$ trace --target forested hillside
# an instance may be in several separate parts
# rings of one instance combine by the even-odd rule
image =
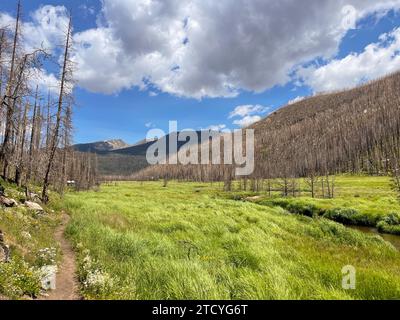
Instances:
[[[392,175],[397,188],[400,188],[399,172],[400,158],[400,72],[386,77],[351,90],[326,94],[320,94],[280,109],[252,126],[255,131],[255,146],[256,168],[251,178],[255,180],[264,179],[282,178],[287,193],[289,179],[299,177],[308,177],[312,186],[318,176],[326,176],[329,184],[329,176],[339,173],[364,173],[376,175]],[[152,176],[183,179],[208,180],[230,180],[234,178],[232,166],[191,166],[179,167],[166,165],[147,168],[137,178]]]
[[[400,137],[400,73],[396,73],[385,78],[352,90],[329,94],[322,94],[285,107],[252,127],[256,130],[258,163],[258,171],[255,175],[268,176],[300,176],[316,174],[332,174],[340,172],[379,174],[384,174],[396,171],[399,165]]]

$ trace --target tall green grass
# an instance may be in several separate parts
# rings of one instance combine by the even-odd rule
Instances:
[[[104,186],[97,192],[69,193],[59,206],[64,207],[73,217],[67,233],[75,244],[79,257],[79,274],[84,296],[89,299],[393,299],[400,298],[400,253],[378,236],[368,236],[322,218],[314,219],[302,216],[289,215],[284,209],[231,200],[221,196],[219,186],[194,183],[169,183],[167,188],[162,188],[162,182],[146,183],[121,183],[116,186]],[[357,270],[357,289],[347,291],[342,288],[342,267],[352,264]]]

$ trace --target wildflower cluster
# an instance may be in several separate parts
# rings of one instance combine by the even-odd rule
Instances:
[[[37,252],[37,264],[39,267],[56,265],[57,263],[57,249],[52,247],[53,248],[46,248],[42,249]]]
[[[84,252],[84,257],[82,261],[80,273],[81,281],[83,288],[86,293],[90,295],[101,296],[106,295],[114,285],[114,281],[109,274],[103,271],[98,267],[98,263],[90,256],[90,252],[86,249]]]
[[[34,267],[32,267],[21,258],[14,258],[10,263],[6,264],[0,264],[0,293],[5,295],[13,299],[17,299],[23,297],[23,296],[36,297],[39,295],[41,287],[40,280],[40,273],[38,269]]]

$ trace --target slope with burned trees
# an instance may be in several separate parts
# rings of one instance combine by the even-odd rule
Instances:
[[[250,127],[255,130],[255,158],[256,168],[253,175],[244,179],[246,185],[248,178],[252,179],[253,188],[257,188],[258,180],[273,179],[280,179],[285,195],[289,193],[295,178],[306,177],[312,192],[317,181],[323,177],[328,197],[334,197],[334,174],[341,173],[380,175],[392,175],[395,186],[400,190],[400,73],[396,73],[354,89],[326,94],[319,94],[276,111],[265,119]],[[140,173],[136,178],[140,179],[157,178],[174,178],[206,181],[210,180],[225,181],[228,185],[234,177],[233,166],[172,166],[166,165],[150,167]]]

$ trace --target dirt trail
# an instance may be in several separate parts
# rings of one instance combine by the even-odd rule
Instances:
[[[63,214],[62,220],[61,224],[56,231],[55,235],[55,239],[59,242],[62,252],[62,261],[59,267],[59,271],[57,275],[56,284],[56,290],[48,292],[48,297],[44,297],[44,298],[40,300],[80,300],[81,298],[79,295],[79,285],[76,276],[76,263],[75,254],[72,247],[67,239],[66,239],[64,234],[70,218],[67,214]]]

